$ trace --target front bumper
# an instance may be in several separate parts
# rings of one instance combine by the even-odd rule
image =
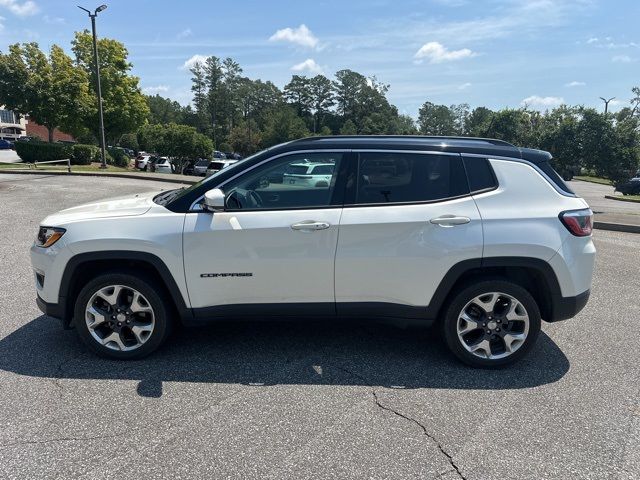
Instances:
[[[36,297],[36,303],[39,309],[46,315],[61,321],[64,329],[71,329],[71,319],[66,317],[64,306],[64,298],[62,298],[62,303],[49,303],[45,301],[38,295]]]

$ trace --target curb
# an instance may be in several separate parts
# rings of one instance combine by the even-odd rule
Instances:
[[[113,173],[89,172],[67,172],[40,170],[26,170],[12,169],[0,169],[0,174],[14,174],[37,175],[50,175],[73,176],[107,177],[123,178],[141,180],[172,183],[183,184],[194,184],[201,179],[195,180],[187,178],[181,178],[177,174],[175,179],[171,178],[161,178],[150,176],[154,174],[132,174],[115,172]]]
[[[640,203],[640,200],[630,199],[625,198],[623,197],[612,195],[605,195],[604,198],[619,201],[633,203]]]
[[[594,221],[593,227],[596,229],[612,231],[629,233],[633,233],[640,234],[640,225],[633,225],[604,222]]]

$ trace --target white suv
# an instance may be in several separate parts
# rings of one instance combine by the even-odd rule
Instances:
[[[82,339],[94,352],[116,358],[142,357],[159,347],[173,327],[234,318],[268,318],[354,317],[365,321],[392,320],[407,324],[439,323],[449,349],[462,361],[479,367],[501,366],[523,357],[538,337],[542,319],[551,322],[571,318],[585,306],[589,297],[595,253],[591,236],[592,213],[584,200],[576,196],[550,166],[551,157],[547,152],[518,148],[503,141],[446,137],[339,137],[308,138],[280,145],[239,162],[188,188],[104,201],[68,209],[45,218],[31,252],[39,308],[76,329]],[[335,166],[325,185],[290,185],[272,180],[301,162]]]

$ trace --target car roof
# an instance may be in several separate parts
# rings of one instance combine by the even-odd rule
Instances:
[[[318,149],[366,149],[434,151],[488,155],[519,158],[536,163],[547,161],[551,159],[551,155],[547,152],[534,149],[518,147],[505,141],[496,139],[473,137],[439,136],[406,136],[378,135],[372,136],[356,135],[354,136],[322,136],[310,137],[292,141],[273,148],[279,153],[283,153],[287,151],[305,149],[313,150]]]

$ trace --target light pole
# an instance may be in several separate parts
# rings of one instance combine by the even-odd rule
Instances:
[[[605,105],[604,114],[606,118],[608,111],[608,106],[610,102],[616,98],[617,97],[612,97],[608,99],[607,99],[603,97],[599,97],[604,103]]]
[[[106,149],[104,128],[103,111],[100,75],[99,58],[97,45],[96,26],[95,20],[98,13],[104,11],[108,6],[103,4],[95,9],[93,13],[89,10],[80,6],[77,7],[88,13],[91,20],[93,40],[93,47],[95,67],[99,115],[99,138],[101,146],[101,164],[100,168],[105,169],[107,168],[106,159]]]

